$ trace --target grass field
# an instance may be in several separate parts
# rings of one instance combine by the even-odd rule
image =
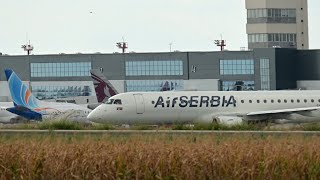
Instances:
[[[65,136],[52,134],[45,136],[0,136],[0,179],[320,179],[320,137],[312,136],[260,136],[238,135],[223,136],[213,135],[161,135],[157,134],[151,135],[117,135],[95,136]]]
[[[287,130],[312,131],[320,131],[320,124],[318,123],[305,124],[288,126],[289,125],[278,125],[275,129],[274,125],[258,124],[245,124],[232,126],[228,126],[219,124],[211,124],[213,123],[205,124],[195,124],[191,126],[189,125],[178,124],[168,125],[155,126],[145,125],[134,125],[129,127],[117,126],[102,124],[95,124],[91,125],[87,124],[73,122],[65,120],[60,121],[47,121],[35,123],[31,123],[10,125],[5,125],[0,127],[0,129],[35,129],[46,130],[44,129],[53,130],[120,130],[124,129],[137,130],[193,130],[230,130],[243,131],[241,130],[248,131],[258,131],[262,130],[266,131],[271,130]]]

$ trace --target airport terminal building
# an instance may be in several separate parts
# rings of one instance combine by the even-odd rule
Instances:
[[[320,89],[320,50],[303,50],[279,48],[260,48],[247,51],[190,52],[137,53],[111,54],[68,54],[46,55],[28,55],[14,56],[4,55],[0,56],[0,65],[1,69],[0,78],[0,96],[2,101],[10,101],[10,97],[4,71],[5,68],[12,68],[25,83],[31,87],[33,93],[40,99],[52,99],[81,96],[85,98],[83,103],[96,101],[94,87],[89,73],[90,69],[100,69],[119,92],[146,91],[160,91],[165,82],[169,85],[167,90],[221,90],[219,91],[262,90],[303,89]]]

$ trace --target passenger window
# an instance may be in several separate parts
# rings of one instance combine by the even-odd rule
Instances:
[[[252,100],[249,100],[249,103],[252,103]]]
[[[278,103],[281,103],[281,101],[282,100],[278,99]]]
[[[109,100],[105,103],[108,104],[112,104],[114,100],[115,99],[107,99]]]
[[[311,99],[311,102],[314,103],[314,99]]]
[[[241,103],[244,103],[244,100],[241,100]]]
[[[264,103],[267,103],[267,100],[264,100]]]
[[[300,101],[301,100],[297,99],[297,103],[300,103]]]
[[[274,100],[272,98],[271,103],[274,103]]]
[[[113,104],[122,104],[121,100],[119,99],[115,99]]]
[[[257,103],[260,103],[260,100],[257,100]]]
[[[291,99],[291,103],[294,103],[294,101],[295,100]]]
[[[284,103],[287,103],[287,100],[285,98]]]
[[[304,102],[307,103],[307,100],[305,99],[304,98]]]

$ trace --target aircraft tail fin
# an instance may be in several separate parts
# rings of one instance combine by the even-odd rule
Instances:
[[[105,102],[111,97],[119,93],[117,91],[104,75],[104,74],[97,69],[91,69],[90,71],[91,77],[92,77],[96,93],[97,99],[99,103],[103,103]]]
[[[21,80],[17,75],[12,69],[5,69],[5,73],[8,83],[11,96],[13,100],[14,105],[17,106],[23,106],[32,109],[38,108],[39,106],[40,101],[33,96],[31,92],[27,87],[27,86],[23,84]]]
[[[170,85],[168,81],[165,81],[165,82],[161,87],[160,91],[168,91],[172,90],[170,87]]]

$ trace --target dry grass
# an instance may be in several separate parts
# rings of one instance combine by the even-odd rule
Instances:
[[[35,136],[29,137],[21,136],[0,138],[0,179],[7,179],[125,179],[320,179],[320,137],[290,136],[238,136],[180,135],[144,135],[108,136],[92,136],[88,137],[80,136],[53,136]]]

